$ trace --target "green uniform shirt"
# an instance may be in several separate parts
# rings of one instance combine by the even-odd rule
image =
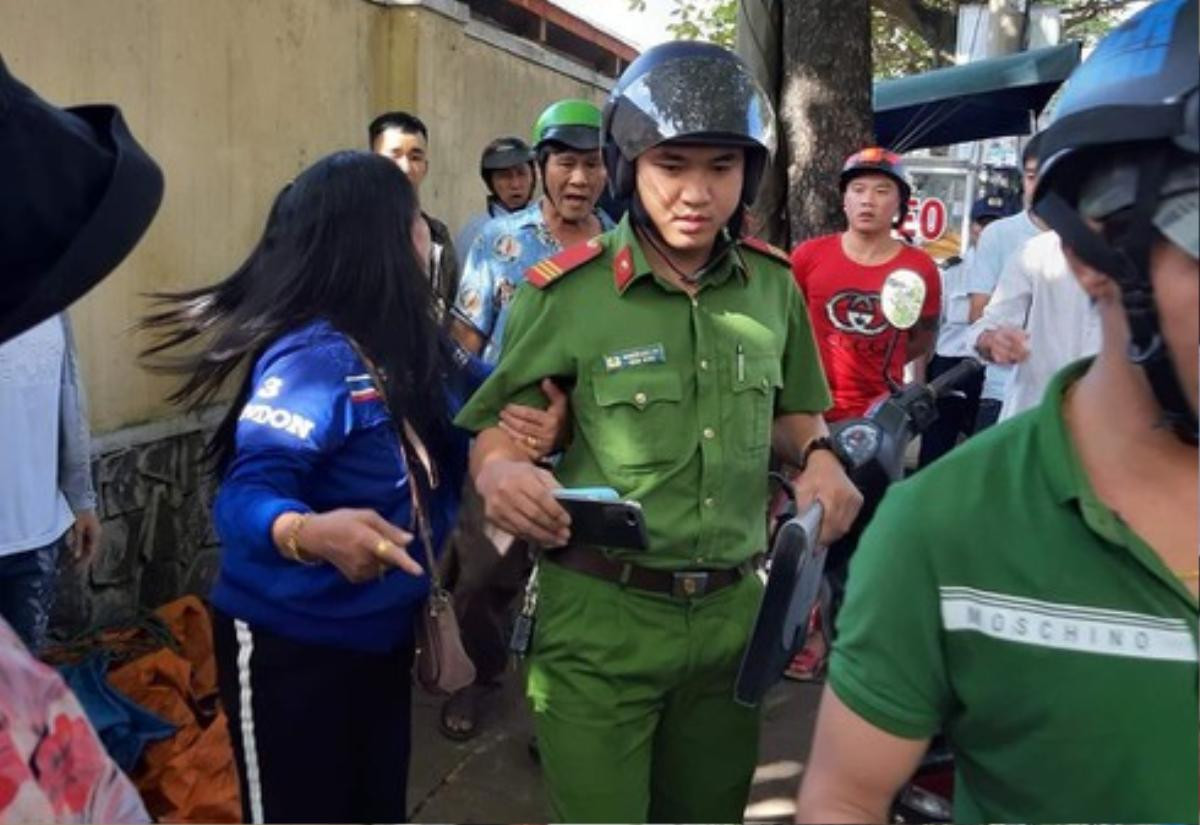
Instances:
[[[564,487],[607,485],[643,505],[650,539],[648,552],[623,555],[641,566],[663,569],[736,566],[764,548],[771,421],[780,413],[821,413],[830,402],[803,299],[787,267],[774,255],[742,242],[708,266],[695,299],[654,277],[627,219],[610,232],[534,267],[553,281],[541,289],[526,281],[513,299],[498,367],[455,419],[458,425],[476,432],[495,425],[505,403],[545,405],[538,383],[550,375],[569,385],[574,436],[555,472]]]
[[[1088,366],[1081,361],[1056,376],[1041,406],[981,435],[889,492],[864,536],[852,565],[830,669],[830,686],[844,703],[869,723],[901,737],[923,738],[943,729],[956,752],[955,822],[1197,822],[1197,602],[1147,545],[1096,498],[1069,438],[1061,413],[1064,391]]]

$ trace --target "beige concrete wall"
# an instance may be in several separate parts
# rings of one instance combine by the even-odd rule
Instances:
[[[602,102],[607,90],[576,76],[570,76],[500,48],[473,35],[482,29],[477,23],[467,27],[439,15],[425,13],[417,19],[416,107],[431,131],[431,170],[423,186],[422,198],[428,210],[448,223],[456,233],[470,215],[482,209],[486,192],[478,175],[479,154],[485,144],[499,135],[512,134],[529,141],[535,119],[549,103],[571,96]]]
[[[383,108],[411,108],[427,120],[432,132],[433,167],[422,200],[455,229],[483,200],[475,166],[481,146],[498,133],[526,134],[542,106],[565,95],[601,97],[601,84],[515,43],[504,49],[470,34],[481,24],[466,22],[462,6],[443,0],[374,2],[341,0],[0,0],[0,51],[14,73],[56,104],[115,100],[133,129],[166,171],[164,204],[144,240],[121,268],[73,308],[95,432],[107,432],[176,414],[163,400],[170,383],[137,368],[133,358],[142,341],[129,328],[147,308],[144,292],[208,284],[235,269],[259,235],[270,200],[285,181],[323,154],[345,147],[364,147],[366,123]]]
[[[162,401],[168,384],[133,365],[139,342],[127,329],[147,305],[142,292],[196,286],[223,277],[243,259],[260,232],[268,203],[284,182],[317,157],[358,141],[367,112],[369,31],[377,9],[358,0],[4,0],[0,5],[0,46],[11,69],[53,102],[116,101],[133,129],[163,167],[167,181],[163,205],[147,235],[126,263],[73,309],[91,404],[93,428],[101,432],[174,412]]]

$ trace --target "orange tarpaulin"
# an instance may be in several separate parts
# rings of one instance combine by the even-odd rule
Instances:
[[[161,647],[109,672],[109,683],[134,701],[180,728],[172,737],[150,744],[132,777],[150,813],[161,822],[240,822],[241,814],[236,772],[226,719],[217,699],[217,683],[210,618],[202,602],[192,595],[165,605],[154,612],[164,621],[179,644],[180,653]]]

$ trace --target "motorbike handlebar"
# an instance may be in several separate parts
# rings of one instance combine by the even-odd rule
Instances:
[[[823,504],[818,500],[814,500],[801,512],[795,515],[794,519],[799,521],[801,525],[813,538],[814,543],[820,534],[824,515]],[[790,502],[795,503],[796,493],[794,485],[780,472],[772,471],[768,474],[770,479],[780,485],[781,489],[785,491]]]
[[[824,518],[824,509],[820,500],[814,500],[807,508],[796,516],[797,519],[811,538],[814,547],[821,534],[822,523]]]
[[[760,704],[767,690],[781,678],[789,662],[803,644],[812,610],[819,598],[827,556],[826,550],[818,545],[823,509],[820,501],[814,501],[780,527],[772,538],[769,567],[762,599],[751,636],[745,649],[735,685],[735,700],[744,705],[753,706]]]
[[[935,378],[928,383],[928,388],[935,398],[940,398],[955,387],[959,383],[984,368],[983,363],[973,358],[966,358],[958,364]]]

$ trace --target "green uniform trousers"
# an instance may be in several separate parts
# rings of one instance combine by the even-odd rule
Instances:
[[[538,617],[529,666],[527,692],[535,717],[542,764],[555,820],[571,822],[741,822],[757,760],[759,712],[733,702],[734,681],[761,597],[762,585],[753,575],[719,591],[694,600],[676,599],[599,580],[542,560]]]

